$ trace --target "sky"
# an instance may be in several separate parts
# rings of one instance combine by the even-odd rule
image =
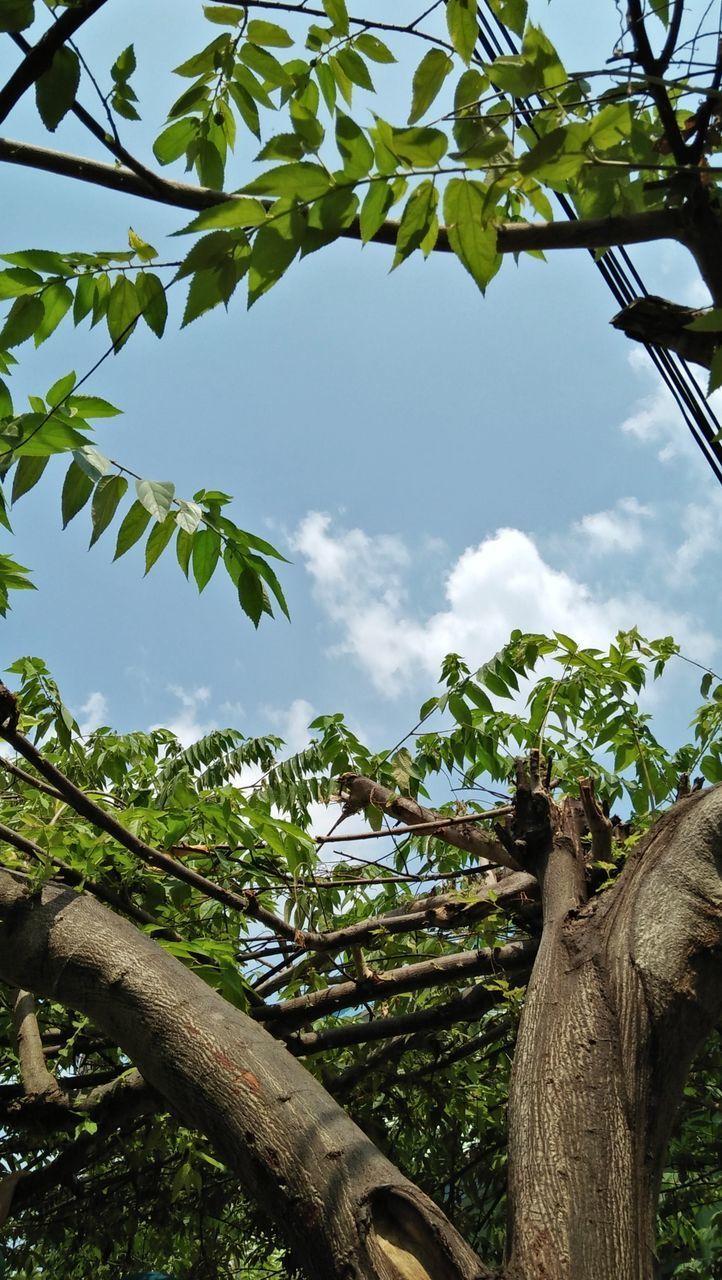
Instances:
[[[449,254],[411,260],[390,274],[390,250],[343,241],[305,260],[248,313],[242,296],[181,331],[182,285],[170,290],[171,319],[162,343],[144,328],[94,376],[89,389],[121,406],[124,415],[100,424],[98,447],[145,476],[173,480],[180,496],[216,486],[235,496],[231,514],[241,526],[272,540],[292,562],[281,569],[293,622],[264,620],[254,632],[221,574],[199,598],[168,553],[144,580],[140,553],[111,564],[114,538],[107,535],[89,552],[86,514],[60,532],[61,461],[51,463],[40,486],[14,508],[14,537],[2,534],[3,549],[31,567],[38,592],[18,594],[3,628],[3,665],[28,652],[44,657],[86,731],[104,722],[123,730],[168,724],[187,742],[213,726],[232,724],[248,734],[277,732],[299,750],[313,715],[340,710],[375,749],[394,743],[414,723],[419,704],[435,691],[441,658],[454,649],[474,667],[489,658],[514,629],[568,632],[583,643],[606,644],[618,628],[636,625],[647,635],[675,634],[685,653],[701,663],[721,664],[717,554],[722,528],[721,491],[644,355],[608,324],[617,307],[586,253],[505,263],[484,298]],[[0,253],[41,246],[71,250],[124,248],[129,226],[173,258],[188,243],[166,238],[188,220],[186,214],[51,176],[11,167],[0,171]],[[83,30],[78,44],[102,85],[117,54],[136,32],[137,88],[146,124],[122,126],[123,141],[143,159],[182,83],[167,71],[217,33],[191,4],[180,24],[172,0],[155,0],[153,24],[141,0],[107,5]],[[599,66],[612,50],[619,21],[613,0],[580,13],[573,0],[535,6],[569,66]],[[71,367],[81,376],[107,347],[107,332],[66,326],[38,351],[23,345],[13,391],[41,393]],[[706,302],[690,258],[672,245],[655,245],[632,254],[650,290],[682,302]],[[52,137],[43,131],[30,94],[3,125],[7,135],[105,159],[78,122],[67,118]],[[654,708],[670,734],[682,733],[693,708],[694,688],[680,667]],[[381,79],[381,113],[404,119],[415,60],[403,59]],[[12,44],[0,39],[0,75],[5,79],[18,60]],[[248,148],[231,169],[230,188],[248,173]],[[78,98],[94,112],[93,88],[84,81]]]

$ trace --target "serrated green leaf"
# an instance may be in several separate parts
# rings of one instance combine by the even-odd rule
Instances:
[[[257,227],[265,221],[268,212],[261,202],[247,197],[234,197],[233,199],[213,206],[203,211],[185,227],[174,235],[182,235],[219,228],[250,227]]]
[[[373,167],[374,159],[374,152],[366,134],[355,121],[343,112],[338,112],[336,118],[336,142],[342,160],[344,172],[349,178],[361,178],[367,176]]]
[[[277,216],[259,229],[254,239],[251,251],[248,286],[249,307],[280,279],[300,249],[306,229],[306,221],[297,209],[290,208],[281,216]]]
[[[69,396],[76,381],[76,375],[73,370],[56,381],[48,391],[46,395],[47,404],[51,407],[56,407]]]
[[[307,160],[278,166],[268,171],[254,180],[243,189],[248,194],[265,195],[298,199],[304,201],[316,199],[329,190],[331,183],[330,176],[323,167]]]
[[[435,128],[418,126],[402,129],[388,127],[382,128],[382,122],[378,122],[382,141],[396,158],[406,165],[413,168],[425,168],[437,165],[446,153],[448,142],[447,136],[441,131]]]
[[[188,577],[189,568],[193,545],[195,539],[193,534],[189,534],[186,530],[179,528],[176,540],[176,554],[178,562],[185,577]]]
[[[221,549],[221,539],[216,529],[204,528],[199,530],[194,539],[192,554],[192,565],[193,573],[199,592],[203,591],[213,574],[217,565]]]
[[[246,34],[249,41],[263,47],[274,47],[287,48],[293,46],[294,40],[285,29],[274,23],[263,20],[251,19],[246,28]]]
[[[372,60],[381,64],[390,64],[396,62],[396,58],[388,47],[377,37],[368,32],[364,32],[355,38],[355,47]]]
[[[10,391],[5,381],[0,378],[0,420],[13,415],[13,404]]]
[[[268,603],[261,579],[255,571],[249,568],[244,568],[239,577],[237,585],[239,601],[243,610],[250,618],[256,629],[264,612],[268,612]]]
[[[145,322],[151,330],[158,338],[162,337],[164,331],[168,313],[168,307],[166,295],[163,285],[159,277],[151,272],[143,271],[138,274],[135,281],[135,288],[138,306]]]
[[[323,7],[332,25],[334,34],[338,36],[346,36],[349,32],[349,21],[348,14],[344,0],[323,0]]]
[[[495,226],[484,223],[485,193],[473,181],[461,179],[450,179],[444,194],[444,220],[447,226],[449,242],[454,252],[483,292],[498,268],[500,259],[496,247],[497,232]]]
[[[448,30],[452,45],[459,56],[468,64],[474,51],[478,35],[478,21],[476,0],[446,0],[446,17]]]
[[[164,521],[170,510],[175,491],[174,483],[141,479],[136,482],[136,491],[138,499],[154,519],[160,522]]]
[[[162,522],[155,525],[146,543],[145,560],[145,575],[149,572],[168,544],[177,528],[173,517],[170,513]]]
[[[412,125],[422,117],[438,95],[446,78],[452,70],[454,64],[452,58],[441,49],[432,48],[423,57],[414,74],[412,88],[412,104],[407,124]]]
[[[150,261],[158,256],[157,250],[151,245],[144,240],[130,227],[128,231],[128,240],[131,248],[142,261]]]
[[[35,293],[42,288],[43,280],[34,270],[17,267],[0,272],[0,301]]]
[[[41,477],[49,460],[48,456],[25,456],[20,458],[14,470],[11,498],[13,505],[19,498],[32,489]]]
[[[360,217],[360,230],[362,242],[366,243],[371,240],[385,221],[388,212],[394,202],[393,191],[389,182],[385,180],[374,180],[369,187],[361,208]]]
[[[39,297],[29,296],[17,297],[11,307],[0,334],[0,349],[13,347],[21,344],[34,334],[43,319],[44,313],[43,303]]]
[[[124,412],[101,397],[79,394],[72,394],[67,401],[67,407],[76,411],[80,417],[85,419],[114,417]]]
[[[78,466],[89,476],[94,484],[111,469],[113,464],[109,459],[93,446],[88,445],[74,452],[73,457]]]
[[[43,316],[34,333],[34,341],[36,347],[46,340],[58,326],[73,304],[73,295],[68,285],[61,281],[57,281],[50,284],[42,293]]]
[[[116,474],[102,477],[97,483],[91,506],[92,533],[89,546],[93,546],[113,519],[119,503],[128,488],[128,481],[124,476]]]
[[[119,528],[115,551],[113,559],[116,560],[126,553],[142,536],[151,517],[150,511],[137,499],[131,506],[125,516]]]
[[[63,486],[61,500],[61,509],[63,528],[66,528],[68,524],[74,517],[86,504],[89,499],[94,487],[94,481],[77,462],[73,460],[66,474]]]
[[[107,316],[107,327],[117,353],[130,336],[138,320],[140,307],[134,284],[126,276],[119,276],[113,284],[108,301]]]
[[[73,105],[79,84],[80,76],[80,66],[77,54],[65,44],[55,54],[49,68],[37,79],[35,87],[37,108],[44,124],[50,131],[54,130]]]
[[[335,56],[336,64],[340,66],[346,76],[351,83],[363,89],[374,92],[374,85],[368,68],[363,58],[353,47],[346,45],[340,49]]]
[[[194,117],[175,121],[164,129],[153,144],[153,153],[160,164],[166,165],[185,155],[189,147],[197,138],[200,121]]]
[[[225,5],[219,5],[214,4],[203,6],[203,11],[206,18],[212,23],[234,27],[240,24],[244,17],[244,10]]]
[[[524,29],[527,12],[527,0],[487,0],[489,7],[499,20],[515,34],[521,35]]]
[[[398,266],[413,252],[421,246],[436,220],[436,209],[438,201],[438,193],[433,182],[428,179],[415,188],[406,204],[400,221],[397,236],[396,249],[392,269]]]

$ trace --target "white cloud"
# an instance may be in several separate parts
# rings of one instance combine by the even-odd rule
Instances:
[[[287,754],[294,754],[301,751],[308,745],[311,736],[308,726],[314,715],[314,708],[309,702],[301,698],[296,698],[286,709],[265,708],[265,713],[284,741]]]
[[[106,722],[108,704],[105,695],[99,691],[92,691],[80,709],[80,713],[85,717],[80,723],[80,731],[83,736],[87,736]]]
[[[637,438],[641,443],[656,446],[658,460],[666,463],[681,457],[697,459],[697,449],[680,409],[666,385],[662,382],[649,357],[643,349],[637,348],[629,352],[628,361],[632,369],[651,384],[651,389],[636,402],[631,413],[621,424],[621,430]],[[722,411],[722,393],[718,392],[710,397],[709,403],[718,416]],[[706,378],[704,371],[693,366],[692,370],[704,388]]]
[[[448,571],[444,586],[445,604],[425,618],[417,618],[408,608],[402,571],[409,563],[408,553],[398,539],[369,536],[359,529],[334,533],[329,516],[310,512],[296,532],[294,544],[312,578],[317,599],[341,636],[337,651],[353,656],[380,692],[393,697],[418,676],[437,675],[441,660],[448,651],[460,652],[473,667],[489,658],[507,639],[512,628],[548,633],[559,629],[586,645],[605,646],[618,630],[635,625],[651,636],[670,633],[696,654],[710,655],[714,641],[687,615],[666,610],[639,593],[616,596],[593,592],[586,584],[546,563],[531,537],[519,529],[505,528],[464,551]]]
[[[689,503],[685,509],[682,521],[685,537],[671,558],[671,575],[676,582],[682,584],[694,579],[697,569],[708,554],[716,559],[722,535],[722,496],[717,491],[710,495],[710,499],[704,503]]]
[[[187,747],[218,726],[216,721],[212,719],[205,721],[200,718],[198,710],[210,700],[210,690],[204,685],[188,691],[179,685],[169,686],[169,691],[178,699],[181,705],[179,712],[173,717],[165,722],[162,726],[171,730],[179,739],[183,747]]]
[[[640,503],[634,498],[621,498],[613,509],[592,513],[585,516],[574,526],[574,530],[584,536],[588,541],[591,550],[598,554],[617,552],[628,554],[639,549],[644,540],[644,531],[642,521],[653,514],[651,508]]]

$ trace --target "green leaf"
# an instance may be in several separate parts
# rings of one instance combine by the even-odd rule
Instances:
[[[11,496],[11,501],[13,505],[19,498],[32,489],[41,477],[49,460],[48,456],[25,456],[20,458],[14,472]]]
[[[93,529],[89,546],[92,547],[113,519],[119,503],[128,488],[128,481],[123,475],[102,476],[97,485],[91,507],[91,517]]]
[[[170,514],[162,522],[155,525],[146,543],[145,562],[145,575],[149,572],[170,541],[177,527],[173,518]]]
[[[34,19],[34,7],[33,0],[3,0],[0,10],[0,32],[16,32],[24,30],[31,25]]]
[[[76,463],[91,479],[94,484],[111,469],[113,464],[110,460],[93,446],[86,446],[74,452],[73,456]]]
[[[157,275],[151,272],[144,271],[138,273],[135,282],[135,288],[138,306],[145,322],[151,330],[158,338],[162,337],[167,319],[168,309],[166,294],[161,281]]]
[[[355,47],[373,61],[382,64],[388,64],[397,62],[395,56],[379,38],[367,32],[364,32],[355,38]]]
[[[722,779],[722,759],[717,755],[707,754],[702,760],[700,764],[700,770],[707,781],[713,784],[719,783]]]
[[[134,284],[122,274],[117,278],[112,287],[108,303],[107,324],[116,354],[130,336],[138,320],[140,307]]]
[[[35,293],[43,286],[43,278],[34,271],[22,268],[11,268],[0,273],[0,300],[18,297]]]
[[[441,49],[433,48],[425,54],[415,72],[413,77],[411,110],[407,124],[412,125],[423,116],[440,91],[445,80],[453,68],[453,59]]]
[[[336,63],[343,71],[351,83],[371,92],[374,92],[374,85],[368,67],[359,53],[348,45],[341,48],[335,56]]]
[[[52,132],[57,126],[73,105],[79,84],[80,76],[80,66],[77,54],[65,44],[55,54],[49,68],[37,79],[35,88],[37,108],[45,126]]]
[[[447,136],[441,131],[432,127],[390,128],[386,126],[387,130],[381,130],[382,140],[394,156],[407,166],[414,168],[424,168],[436,166],[446,153],[448,142]]]
[[[42,293],[43,316],[34,333],[34,341],[36,347],[46,340],[58,326],[73,304],[73,294],[67,284],[62,281],[57,281],[50,284]]]
[[[242,120],[250,132],[260,139],[261,135],[259,110],[254,99],[245,86],[236,79],[229,83],[228,90],[231,97]],[[246,72],[249,77],[252,73]]]
[[[292,80],[280,62],[267,50],[251,42],[243,44],[239,55],[243,63],[262,78],[266,85],[272,88],[292,88]]]
[[[715,350],[712,357],[710,369],[710,375],[708,387],[708,395],[722,386],[722,346],[718,346]]]
[[[361,178],[367,176],[373,167],[374,159],[374,151],[365,133],[355,121],[342,112],[338,112],[336,118],[336,140],[338,149],[342,159],[344,172],[350,178]]]
[[[388,212],[394,202],[393,190],[389,182],[385,180],[374,180],[369,187],[360,211],[360,225],[361,239],[364,244],[371,240],[385,221]]]
[[[219,5],[214,4],[203,6],[203,11],[205,16],[210,22],[222,25],[234,27],[239,25],[243,19],[244,15],[244,10],[225,5]]]
[[[13,404],[11,395],[8,387],[5,381],[0,378],[0,419],[13,416]]]
[[[406,204],[400,222],[397,236],[396,249],[392,269],[398,266],[415,250],[419,248],[435,222],[438,193],[432,180],[425,180],[413,191]]]
[[[249,568],[244,568],[239,577],[237,585],[239,601],[243,610],[251,619],[257,629],[263,613],[268,611],[268,603],[261,579],[255,571]]]
[[[231,200],[217,204],[202,212],[180,231],[173,234],[182,235],[219,228],[248,227],[256,227],[262,224],[266,218],[267,212],[263,204],[255,199],[243,197],[235,197]]]
[[[176,121],[164,129],[153,144],[153,153],[160,164],[166,165],[186,154],[188,148],[196,139],[200,122],[196,117]]]
[[[124,412],[106,400],[100,397],[81,394],[72,394],[67,403],[67,407],[76,411],[80,417],[85,419],[96,418],[106,418],[116,416]],[[49,402],[49,398],[51,393],[47,393]]]
[[[46,394],[46,398],[47,402],[50,407],[56,407],[69,396],[76,381],[76,373],[72,371],[56,381]]]
[[[32,428],[25,440],[15,446],[15,452],[20,456],[42,457],[70,450],[76,450],[80,447],[89,443],[87,438],[67,422],[51,416],[47,421],[38,423]]]
[[[696,317],[684,327],[689,330],[703,332],[722,332],[722,308],[713,308]]]
[[[202,592],[215,571],[220,554],[221,542],[220,536],[216,530],[208,528],[203,528],[195,535],[192,552],[192,563],[193,573],[199,592]]]
[[[277,216],[259,229],[254,239],[251,252],[248,287],[248,305],[250,306],[279,280],[295,257],[300,248],[306,229],[305,220],[297,209],[291,207],[281,216]]]
[[[130,227],[128,233],[128,239],[130,247],[143,262],[150,261],[158,256],[157,250],[151,245],[145,241]]]
[[[514,33],[520,36],[523,32],[527,13],[527,0],[487,0],[489,7],[499,20]]]
[[[458,55],[468,64],[474,51],[478,35],[478,21],[476,0],[446,0],[446,18],[449,35],[453,46]]]
[[[61,500],[61,508],[63,528],[66,528],[68,524],[74,517],[86,504],[94,488],[94,481],[77,462],[73,461],[67,471],[63,486]]]
[[[121,524],[118,534],[114,556],[114,561],[126,553],[140,538],[143,534],[151,517],[150,511],[137,499],[129,509]]]
[[[5,349],[21,344],[31,336],[42,322],[44,314],[43,303],[40,298],[31,296],[17,297],[11,307],[0,334],[0,349]]]
[[[141,479],[136,482],[136,491],[138,499],[147,511],[158,521],[164,521],[170,510],[176,487],[170,482],[163,482]]]
[[[251,194],[285,197],[292,197],[302,201],[314,200],[329,190],[331,180],[325,169],[318,165],[308,161],[302,161],[279,166],[268,171],[254,180],[244,188],[245,192]]]
[[[341,36],[346,36],[349,32],[349,21],[348,14],[344,0],[323,0],[323,7],[333,27],[334,35]]]
[[[284,48],[291,47],[294,43],[293,39],[287,31],[279,25],[263,20],[253,19],[248,22],[246,30],[247,37],[252,43],[265,47],[277,47]]]
[[[189,567],[195,536],[188,533],[184,528],[179,528],[176,543],[176,553],[178,562],[185,577],[188,578]]]
[[[471,180],[451,179],[446,188],[444,196],[444,220],[447,226],[449,242],[454,252],[483,292],[498,268],[500,259],[496,249],[497,232],[493,224],[484,224],[485,190]]]

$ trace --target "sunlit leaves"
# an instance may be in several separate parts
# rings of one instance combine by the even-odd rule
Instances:
[[[396,249],[393,266],[397,266],[407,258],[416,249],[423,248],[426,253],[430,252],[438,234],[438,222],[436,216],[436,210],[438,202],[438,191],[433,183],[428,179],[415,188],[408,200],[401,218],[397,236]]]
[[[450,245],[463,265],[483,292],[498,268],[500,259],[496,249],[496,230],[485,214],[485,190],[473,180],[451,179],[446,188],[444,196],[444,218],[447,228]]]
[[[413,125],[424,115],[439,93],[446,78],[453,71],[453,59],[441,49],[432,48],[423,57],[414,74],[412,89],[412,103],[408,121],[409,125]]]
[[[111,68],[111,77],[113,81],[113,88],[110,98],[110,106],[116,113],[129,120],[139,120],[140,116],[134,104],[138,101],[137,96],[130,83],[130,79],[136,68],[135,47],[131,44],[125,48],[116,60]]]
[[[102,534],[111,522],[120,502],[128,487],[128,481],[124,476],[116,474],[104,476],[99,480],[95,489],[91,506],[92,532],[90,544],[92,546]]]
[[[447,0],[446,7],[447,24],[450,38],[456,52],[465,62],[469,62],[473,54],[478,34],[478,21],[476,0]]]
[[[80,79],[80,66],[77,54],[65,44],[56,52],[49,68],[37,79],[35,87],[37,107],[44,125],[53,132],[74,103]]]
[[[169,511],[174,497],[175,487],[171,482],[155,481],[142,479],[136,482],[136,490],[138,500],[154,519],[160,521],[164,520]]]
[[[344,172],[349,178],[358,179],[366,176],[371,170],[374,160],[373,149],[365,133],[354,120],[344,113],[339,111],[336,117],[336,142],[342,160]]]
[[[308,161],[303,161],[279,166],[268,171],[252,181],[244,188],[247,194],[283,197],[291,197],[301,201],[315,200],[329,190],[331,180],[326,170],[321,166]]]

